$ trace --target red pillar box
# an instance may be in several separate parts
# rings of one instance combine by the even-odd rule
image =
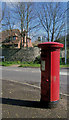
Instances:
[[[60,48],[64,47],[63,46],[63,44],[55,42],[46,42],[39,44],[38,47],[41,48],[41,102],[46,103],[52,105],[58,102],[59,100],[59,76],[60,60]]]

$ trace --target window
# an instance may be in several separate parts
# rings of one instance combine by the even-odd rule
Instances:
[[[4,42],[3,40],[3,43],[7,43],[11,41],[10,40],[9,38],[6,38]]]
[[[18,44],[14,44],[15,47],[18,47]]]
[[[13,36],[13,40],[16,40],[16,36]]]
[[[10,41],[12,41],[12,37],[10,37]]]

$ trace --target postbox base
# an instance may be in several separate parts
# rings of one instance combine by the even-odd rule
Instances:
[[[54,101],[50,102],[52,101],[49,102],[40,100],[41,106],[45,108],[53,108],[57,107],[57,106],[59,102],[59,99],[58,101]]]

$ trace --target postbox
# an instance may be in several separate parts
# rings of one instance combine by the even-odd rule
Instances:
[[[46,103],[52,105],[56,104],[57,102],[58,104],[59,98],[59,81],[60,83],[59,79],[60,61],[60,48],[64,47],[63,46],[63,44],[56,42],[46,42],[38,44],[38,47],[41,48],[41,102]]]

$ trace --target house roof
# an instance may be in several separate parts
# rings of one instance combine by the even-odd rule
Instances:
[[[7,30],[0,32],[0,44],[2,42],[8,37],[12,35],[15,36],[20,36],[20,30],[16,29],[12,29],[14,30]]]
[[[7,45],[18,44],[20,40],[21,43],[21,35],[20,30],[16,29],[12,29],[14,30],[9,30],[3,31],[1,32],[2,38],[2,40],[0,41],[3,45]],[[26,36],[28,40],[30,40],[32,39]],[[14,40],[13,36],[16,36],[16,39]],[[25,32],[27,31],[22,31]]]
[[[3,42],[4,45],[14,44],[18,44],[21,39],[20,38],[19,36],[17,39],[18,40],[13,40],[9,42]]]

